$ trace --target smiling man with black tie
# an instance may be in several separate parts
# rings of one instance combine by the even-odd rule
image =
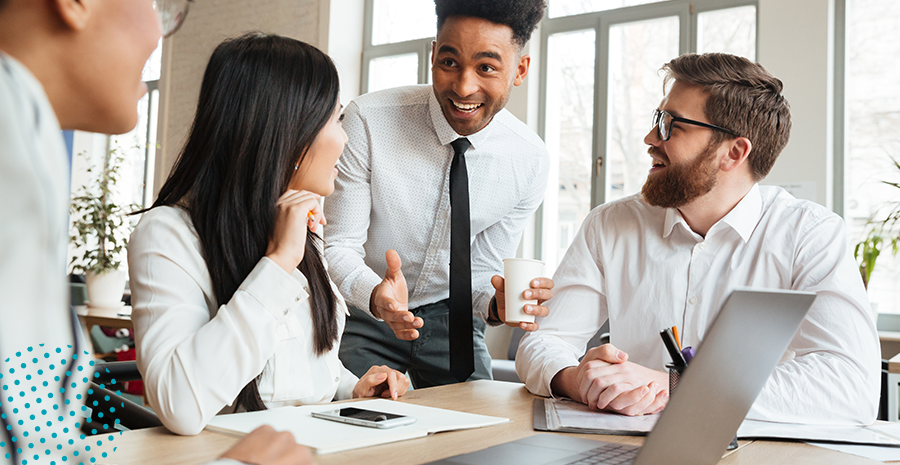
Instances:
[[[529,217],[541,203],[546,187],[549,157],[541,139],[505,109],[512,87],[521,85],[529,71],[530,59],[522,50],[545,10],[544,0],[435,0],[439,27],[432,54],[432,85],[401,87],[360,96],[347,106],[343,124],[350,140],[341,158],[335,192],[326,203],[325,254],[331,274],[351,308],[339,355],[345,366],[355,373],[377,363],[408,372],[416,388],[491,377],[490,358],[484,342],[485,323],[501,325],[505,314],[501,259],[513,257]],[[536,277],[525,298],[538,299],[538,306],[526,306],[525,312],[539,316],[548,314],[542,302],[552,297],[552,280]],[[535,324],[519,323],[524,330],[536,330]]]

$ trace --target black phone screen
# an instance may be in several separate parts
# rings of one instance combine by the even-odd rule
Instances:
[[[383,421],[398,418],[403,418],[403,416],[389,413],[369,410],[364,410],[356,408],[342,408],[340,411],[340,416],[350,418],[375,422]]]

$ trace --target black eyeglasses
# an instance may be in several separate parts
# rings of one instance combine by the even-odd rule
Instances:
[[[188,13],[191,4],[195,0],[153,0],[153,6],[156,11],[161,31],[164,38],[172,35],[181,27]]]
[[[661,141],[668,141],[671,136],[673,122],[679,122],[703,127],[724,132],[737,137],[741,137],[736,133],[728,129],[713,125],[697,121],[674,116],[664,110],[654,109],[652,127],[656,127],[658,136]]]

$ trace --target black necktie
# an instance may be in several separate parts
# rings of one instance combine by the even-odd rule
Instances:
[[[466,138],[459,138],[451,143],[455,153],[451,164],[450,175],[451,228],[449,295],[449,329],[450,371],[458,381],[463,382],[474,372],[473,327],[471,277],[470,226],[467,170],[464,154],[471,144]]]

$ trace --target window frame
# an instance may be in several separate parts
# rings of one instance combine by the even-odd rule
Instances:
[[[607,174],[606,152],[607,146],[607,114],[609,102],[609,48],[610,29],[616,25],[675,16],[679,18],[679,55],[697,51],[698,15],[706,12],[754,5],[756,13],[755,55],[759,55],[759,0],[673,0],[575,15],[550,18],[546,12],[540,26],[540,63],[548,64],[549,40],[552,35],[590,30],[594,30],[595,36],[594,79],[594,101],[590,208],[592,209],[605,202]],[[538,111],[538,135],[545,141],[547,132],[548,90],[548,70],[546,65],[542,65],[539,70]],[[544,206],[543,202],[535,214],[534,257],[543,257]]]
[[[368,93],[370,69],[373,59],[402,55],[416,54],[418,58],[417,80],[418,84],[425,84],[429,83],[430,65],[430,57],[434,36],[387,44],[373,45],[374,0],[365,0],[362,61],[361,66],[360,95]]]

